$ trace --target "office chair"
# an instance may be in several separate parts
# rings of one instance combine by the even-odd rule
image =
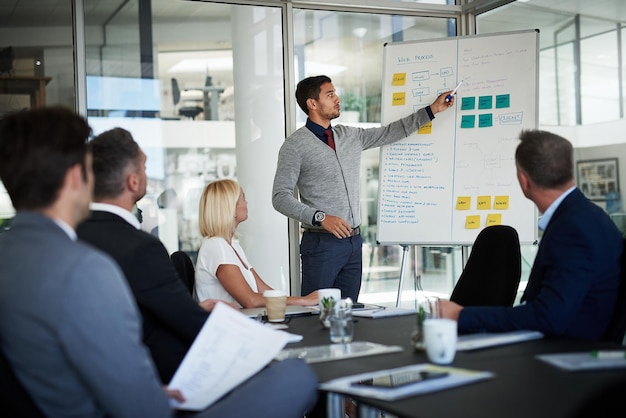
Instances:
[[[189,292],[196,301],[197,297],[195,291],[195,268],[191,259],[188,254],[183,251],[175,251],[169,256],[180,278],[185,285]]]
[[[622,252],[621,261],[620,284],[619,284],[617,300],[614,312],[608,328],[603,337],[603,340],[616,342],[622,345],[626,345],[626,282],[626,239],[624,239],[624,247]]]
[[[178,108],[178,114],[182,116],[190,118],[194,120],[199,114],[203,112],[203,108],[199,106],[195,105],[196,106],[182,106]],[[171,79],[173,100],[174,106],[178,105],[181,99],[181,91],[179,87],[177,79],[173,78]]]
[[[26,389],[18,379],[14,372],[12,367],[2,351],[0,351],[0,411],[7,413],[10,411],[10,416],[15,417],[36,418],[45,416],[35,403]]]
[[[450,300],[464,306],[512,306],[515,300],[521,276],[521,255],[519,237],[517,232],[513,227],[504,225],[495,225],[483,229],[478,235],[473,245],[466,264],[450,296]]]
[[[10,76],[14,75],[14,71],[13,64],[15,54],[12,46],[11,46],[0,49],[0,75],[5,73]]]

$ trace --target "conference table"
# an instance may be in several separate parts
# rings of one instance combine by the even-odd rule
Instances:
[[[535,358],[539,354],[618,349],[625,348],[610,342],[595,342],[563,338],[546,338],[478,350],[457,352],[452,367],[493,372],[493,378],[430,393],[411,396],[391,402],[352,396],[359,404],[360,417],[374,417],[379,410],[400,417],[438,418],[447,417],[477,418],[494,417],[548,417],[552,418],[572,417],[590,397],[606,386],[626,378],[626,369],[576,372],[565,371]],[[428,362],[425,352],[416,352],[410,345],[411,334],[415,327],[415,315],[371,319],[367,318],[355,318],[354,331],[354,341],[366,341],[388,345],[399,345],[404,349],[399,352],[323,362],[311,364],[321,383],[344,376]],[[329,344],[329,331],[323,328],[316,315],[290,318],[288,332],[304,336],[302,341],[290,344],[285,348],[294,348]],[[327,396],[327,415],[331,418],[343,418],[343,395],[321,391],[320,396]]]

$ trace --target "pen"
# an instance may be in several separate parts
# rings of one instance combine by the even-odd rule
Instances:
[[[592,351],[591,353],[591,357],[599,359],[615,359],[626,358],[626,352],[624,351]]]
[[[461,80],[452,91],[447,97],[446,95],[446,102],[449,102],[460,87],[462,85],[463,81],[464,80]]]

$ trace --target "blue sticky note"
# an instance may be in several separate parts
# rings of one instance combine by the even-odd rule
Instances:
[[[490,112],[489,114],[483,114],[479,115],[479,121],[478,126],[479,128],[490,127],[493,125],[493,116]]]
[[[502,95],[497,95],[496,98],[496,108],[509,108],[510,106],[510,94],[504,94]]]
[[[481,109],[491,109],[492,107],[492,96],[479,96],[478,104],[478,108]]]
[[[476,97],[473,96],[469,97],[463,97],[461,100],[461,110],[471,110],[475,108],[475,98]]]
[[[461,128],[474,128],[475,124],[475,115],[463,115],[461,119]]]

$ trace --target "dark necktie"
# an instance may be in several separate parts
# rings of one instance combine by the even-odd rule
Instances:
[[[327,138],[327,143],[334,151],[335,149],[335,145],[333,137],[333,133],[331,129],[327,129],[325,132],[325,134]]]

